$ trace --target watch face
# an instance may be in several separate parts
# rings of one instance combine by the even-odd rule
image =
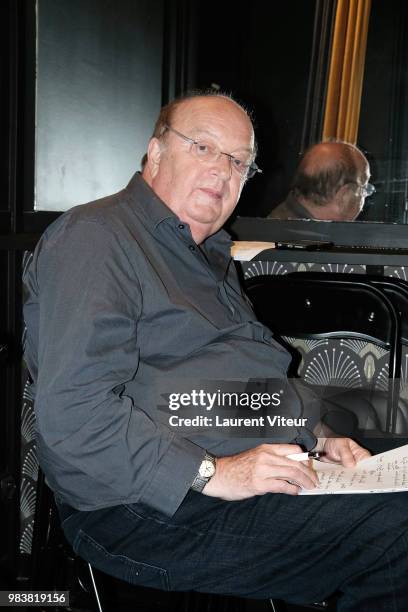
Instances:
[[[200,466],[199,473],[201,477],[206,478],[210,478],[215,472],[215,467],[212,461],[207,459],[205,459],[201,464]]]

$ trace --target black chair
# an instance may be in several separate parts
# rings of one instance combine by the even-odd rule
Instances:
[[[72,600],[72,594],[74,599],[85,600],[85,604],[79,604],[81,608],[89,602],[98,612],[102,612],[101,599],[96,583],[93,569],[90,564],[79,559],[75,554],[63,535],[53,494],[47,485],[41,467],[38,471],[36,494],[36,503],[31,553],[30,590],[70,590],[70,608],[74,607]]]
[[[408,282],[400,278],[358,274],[353,274],[346,275],[346,279],[351,282],[357,282],[368,283],[383,291],[392,302],[400,316],[401,326],[401,341],[403,345],[408,346]],[[302,278],[314,280],[327,280],[327,278],[337,281],[345,280],[345,273],[331,273],[321,272],[313,272],[307,271],[305,272],[296,272],[290,273],[291,278]]]
[[[381,394],[371,389],[364,395],[370,399],[366,404],[365,416],[371,412],[373,419],[363,429],[377,430],[376,435],[391,434],[394,430],[397,419],[399,390],[398,386],[401,367],[401,322],[398,310],[383,290],[364,279],[350,279],[351,275],[338,275],[334,278],[331,274],[312,275],[306,272],[286,275],[265,275],[254,277],[246,281],[246,290],[259,319],[269,327],[277,336],[310,339],[336,338],[341,339],[357,339],[376,344],[389,351],[389,383],[385,398],[385,409],[375,408],[376,402],[381,401]],[[359,426],[364,425],[359,417]]]
[[[399,348],[400,356],[403,349],[408,349],[408,282],[402,279],[398,278],[371,275],[351,274],[346,277],[351,282],[356,282],[369,283],[383,292],[392,303],[398,313],[400,321]],[[393,410],[392,419],[390,426],[392,432],[399,435],[408,433],[408,408],[400,398],[398,398],[398,407]],[[327,273],[321,272],[295,272],[290,275],[294,278],[302,278],[314,280],[327,280]],[[334,281],[340,281],[345,280],[344,274],[340,273],[330,273],[329,278]],[[402,368],[400,363],[399,371],[396,372],[396,378],[402,378]],[[396,388],[401,387],[396,381]],[[398,362],[395,367],[398,369]]]

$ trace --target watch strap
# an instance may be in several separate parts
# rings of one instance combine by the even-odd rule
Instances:
[[[215,456],[211,455],[210,453],[206,452],[203,460],[200,467],[204,462],[209,461],[213,464],[214,468],[213,473],[209,476],[202,476],[200,473],[200,468],[190,488],[195,491],[201,493],[205,486],[213,476],[215,472],[215,467],[216,463]]]

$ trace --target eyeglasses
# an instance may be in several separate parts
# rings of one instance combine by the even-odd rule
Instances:
[[[214,162],[218,160],[221,155],[225,155],[229,160],[232,167],[242,178],[246,180],[252,178],[257,173],[262,173],[262,171],[255,162],[248,163],[248,161],[240,159],[228,153],[221,151],[217,146],[201,140],[198,141],[190,138],[181,133],[169,125],[165,124],[165,129],[170,131],[191,144],[190,151],[198,160],[206,162]]]
[[[375,193],[376,189],[374,185],[370,183],[363,185],[356,183],[361,190],[361,196],[365,197],[369,197]]]

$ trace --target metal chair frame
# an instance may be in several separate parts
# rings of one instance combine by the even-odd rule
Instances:
[[[399,395],[398,377],[401,371],[401,320],[398,310],[385,291],[362,278],[352,279],[353,275],[316,274],[305,272],[284,275],[262,275],[246,280],[246,292],[255,305],[255,311],[259,319],[280,336],[290,336],[302,338],[359,338],[379,345],[389,350],[389,376],[390,380],[387,399],[387,412],[386,433],[392,433],[395,427]],[[272,299],[266,300],[268,294]]]
[[[396,369],[395,376],[395,380],[401,376],[401,362],[402,346],[408,346],[408,282],[402,279],[391,277],[386,277],[374,275],[351,274],[346,277],[351,282],[356,282],[369,283],[383,292],[391,302],[398,313],[400,322],[399,333],[398,346],[399,360],[395,365]],[[295,272],[290,274],[294,278],[301,278],[303,274],[308,278],[316,280],[323,280],[327,279],[327,273],[323,272]],[[395,432],[397,421],[397,410],[395,408],[392,412],[390,427],[391,432]],[[344,280],[344,273],[329,273],[330,280],[339,281]],[[397,391],[398,393],[398,382],[396,382]],[[398,397],[396,401],[398,404]]]

